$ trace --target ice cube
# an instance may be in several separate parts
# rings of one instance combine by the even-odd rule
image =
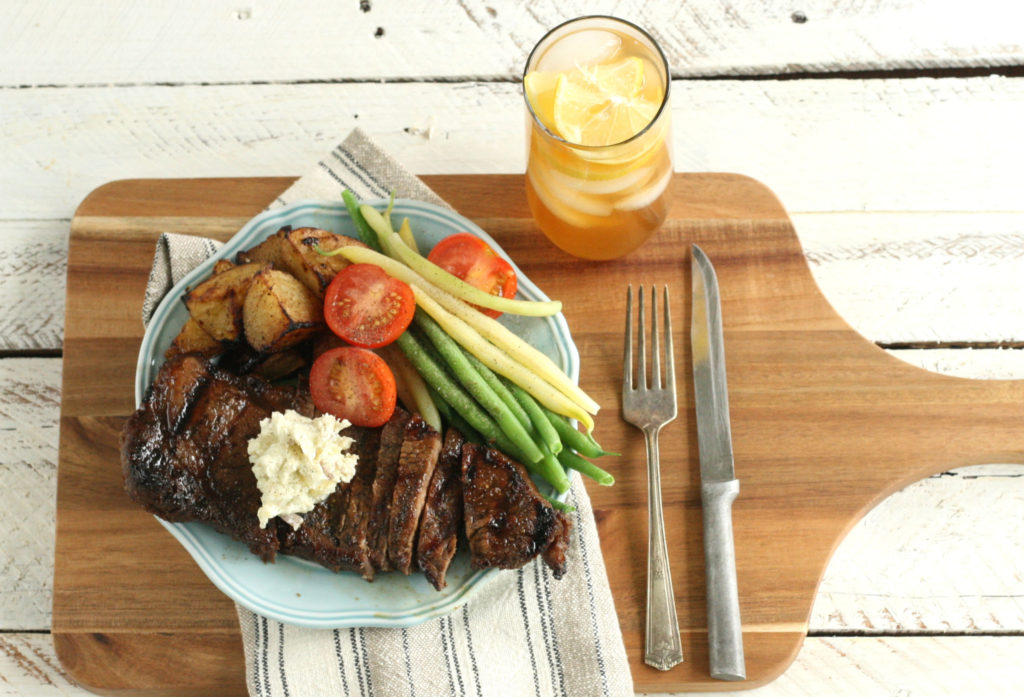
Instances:
[[[556,41],[544,54],[538,63],[537,68],[546,71],[564,71],[583,66],[590,66],[605,62],[621,48],[621,38],[616,34],[600,29],[587,29],[570,34]]]

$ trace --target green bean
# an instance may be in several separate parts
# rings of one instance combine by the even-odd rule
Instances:
[[[451,407],[428,382],[427,388],[441,416],[444,421],[450,421],[453,411]]]
[[[611,474],[572,451],[573,450],[565,449],[558,454],[558,460],[563,466],[577,471],[592,478],[599,484],[603,486],[610,486],[614,484],[614,478]]]
[[[367,204],[362,204],[359,211],[372,232],[376,237],[380,250],[383,254],[397,263],[405,264],[398,256],[398,252],[393,247],[398,246],[404,246],[391,225],[389,219],[373,207]]]
[[[542,460],[543,453],[505,403],[494,391],[474,368],[459,345],[427,314],[417,311],[414,320],[445,360],[456,378],[496,422],[503,432],[517,445],[520,452],[524,454],[529,462],[523,464],[536,464]]]
[[[516,401],[522,407],[539,438],[555,456],[563,450],[562,440],[544,410],[528,392],[506,378],[505,383]]]
[[[492,442],[501,450],[518,451],[494,420],[474,400],[428,353],[414,336],[407,330],[395,341],[427,382],[455,412],[459,413],[471,426],[481,434],[486,442]]]
[[[436,390],[428,385],[428,392],[430,393],[434,403],[441,415],[443,420],[449,428],[453,428],[460,432],[467,441],[479,445],[483,444],[484,440],[480,434],[447,403]]]
[[[398,235],[409,248],[419,253],[418,245],[412,232],[408,217],[404,218],[398,231]]]
[[[510,353],[492,343],[464,319],[448,311],[415,282],[410,284],[418,306],[430,315],[452,339],[473,354],[496,373],[503,375],[530,392],[538,402],[556,412],[578,419],[590,430],[595,426],[592,416],[569,396],[553,384],[546,381],[536,370],[536,365],[526,366]],[[472,310],[477,316],[490,320],[476,310]]]
[[[558,414],[542,406],[545,414],[565,445],[587,457],[599,457],[605,455],[616,455],[618,454],[604,450],[590,434],[581,432],[572,425],[567,418]]]
[[[391,219],[391,214],[393,210],[395,197],[394,195],[394,191],[390,192],[388,203],[383,214],[383,217],[387,224],[387,226],[393,230],[393,227]]]
[[[394,374],[399,395],[409,409],[417,411],[423,420],[437,430],[441,431],[441,423],[439,411],[433,399],[433,394],[429,389],[422,377],[405,355],[396,345],[392,344],[377,349],[378,353],[390,366]]]
[[[552,507],[559,511],[567,513],[574,512],[576,508],[553,497],[545,494],[542,495]]]
[[[525,429],[530,429],[532,425],[530,417],[520,403],[513,394],[508,385],[488,367],[472,354],[463,349],[464,354],[469,362],[487,384],[505,403],[516,418]]]
[[[543,478],[559,491],[568,489],[568,480],[560,464],[549,452],[546,458],[543,449],[535,443],[535,448],[542,451],[539,461],[530,461],[521,449],[520,442],[514,441],[505,434],[491,416],[431,357],[430,353],[409,330],[399,336],[397,342],[430,387],[437,392],[439,408],[446,411],[451,409],[451,422],[456,425],[459,415],[480,435],[483,442],[493,445],[510,457],[524,465],[529,471]]]
[[[560,493],[563,493],[569,489],[569,481],[564,468],[554,454],[545,445],[541,444],[539,446],[542,452],[542,458],[539,462],[535,464],[535,471],[550,484]]]
[[[337,249],[336,253],[355,263],[370,263],[381,267],[387,274],[404,281],[413,289],[417,304],[433,316],[457,342],[488,365],[497,373],[507,376],[532,394],[538,402],[555,411],[576,418],[589,430],[593,428],[592,414],[597,413],[598,407],[552,360],[499,323],[452,295],[435,286],[407,266],[384,254],[362,247],[348,246]],[[382,222],[381,216],[377,213],[376,218]]]
[[[359,209],[361,204],[352,192],[346,189],[342,193],[342,199],[352,219],[358,236],[360,240],[374,250],[378,252],[382,251],[376,235],[366,221]]]
[[[562,449],[562,442],[536,403],[527,392],[510,381],[498,376],[474,356],[464,351],[466,357],[483,378],[506,404],[523,426],[530,431],[531,437],[536,438],[536,443],[540,448],[543,456],[540,462],[536,464],[538,473],[560,492],[567,491],[569,484],[563,469],[555,457]],[[533,405],[537,410],[538,421],[533,420],[535,415],[530,413],[527,404]]]
[[[391,225],[389,219],[382,215],[372,207],[364,204],[360,209],[368,225],[377,235],[385,254],[407,266],[432,284],[474,305],[512,314],[543,317],[554,315],[561,311],[561,303],[557,301],[531,301],[492,295],[453,275],[402,243],[401,239]]]

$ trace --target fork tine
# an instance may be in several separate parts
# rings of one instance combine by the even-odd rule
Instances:
[[[627,288],[626,323],[626,328],[624,354],[623,383],[624,390],[634,390],[633,367],[633,320],[632,316],[633,294],[632,284],[629,284]]]
[[[645,295],[643,286],[641,286],[638,299],[638,312],[639,318],[637,330],[638,336],[638,342],[637,351],[638,355],[635,386],[639,389],[644,389],[648,386],[647,379],[646,318],[645,305]]]
[[[666,369],[665,388],[674,390],[675,386],[675,377],[674,358],[673,339],[668,286],[664,286],[664,304],[665,343],[666,361]]]
[[[651,313],[652,326],[651,330],[652,358],[651,387],[654,389],[659,389],[663,387],[661,377],[661,347],[659,326],[657,290],[652,284],[651,289]]]

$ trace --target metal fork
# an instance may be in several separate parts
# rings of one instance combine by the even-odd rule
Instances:
[[[640,288],[638,306],[639,319],[637,357],[634,362],[633,290],[631,284],[627,290],[626,330],[622,402],[622,413],[625,420],[643,431],[646,445],[648,472],[649,533],[645,649],[645,663],[660,670],[667,670],[683,661],[683,656],[666,543],[662,506],[658,436],[661,428],[677,417],[674,359],[668,288],[664,287],[664,348],[665,360],[663,377],[656,288],[651,286],[651,369],[648,381],[646,325],[643,287]]]

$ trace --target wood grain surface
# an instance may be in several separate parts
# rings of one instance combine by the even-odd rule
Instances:
[[[976,381],[935,375],[897,361],[848,328],[818,292],[786,213],[771,192],[754,180],[734,175],[677,175],[671,220],[651,243],[621,262],[599,264],[573,260],[554,249],[534,229],[520,194],[521,176],[426,177],[428,184],[490,232],[548,295],[561,299],[582,361],[581,384],[603,404],[597,434],[623,457],[612,465],[618,481],[613,488],[590,487],[611,583],[638,691],[736,689],[765,683],[783,672],[801,646],[818,582],[833,550],[852,525],[881,498],[912,480],[962,464],[1024,461],[1012,432],[1024,409],[1024,382]],[[53,631],[58,656],[75,679],[104,693],[129,690],[207,693],[241,689],[241,654],[233,605],[211,585],[172,538],[121,493],[116,435],[133,406],[131,385],[141,328],[139,310],[156,234],[166,229],[226,238],[282,190],[288,179],[251,180],[156,180],[116,182],[97,191],[81,205],[71,227],[58,486]],[[680,416],[662,435],[666,517],[687,661],[665,674],[641,665],[646,518],[642,438],[618,417],[625,284],[667,284],[671,287],[680,366],[688,367],[689,243],[700,242],[717,267],[722,291],[737,467],[742,489],[734,511],[749,681],[740,686],[716,683],[707,676],[703,575],[695,434],[688,369],[679,370]],[[204,659],[177,670],[185,644]],[[118,669],[123,658],[130,658],[131,672]]]

